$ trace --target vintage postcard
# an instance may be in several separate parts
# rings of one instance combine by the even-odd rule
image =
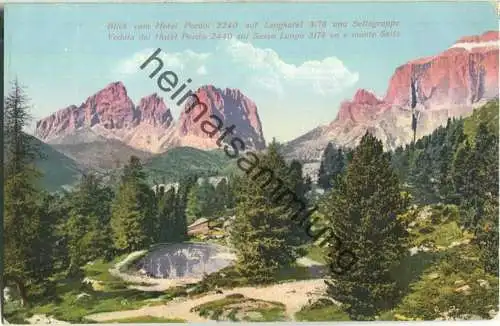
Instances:
[[[4,4],[2,14],[3,77],[2,270],[2,317],[4,323],[175,323],[227,321],[239,322],[481,320],[496,319],[499,310],[498,201],[499,38],[496,2],[342,2],[293,2],[45,4]]]

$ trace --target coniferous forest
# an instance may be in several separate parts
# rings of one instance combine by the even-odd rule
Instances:
[[[4,210],[3,315],[10,323],[27,323],[39,318],[77,323],[94,322],[176,322],[206,320],[263,321],[418,320],[491,319],[498,311],[498,99],[476,109],[470,117],[451,119],[432,133],[393,151],[385,151],[381,141],[367,132],[355,148],[344,148],[329,144],[324,150],[316,182],[304,173],[300,161],[287,162],[281,153],[282,145],[274,141],[257,154],[262,168],[268,168],[310,208],[317,207],[310,219],[333,230],[337,237],[324,239],[322,247],[307,236],[305,228],[293,220],[286,203],[270,200],[274,192],[259,179],[226,167],[211,175],[184,175],[171,184],[155,184],[140,158],[133,156],[110,176],[91,170],[82,172],[73,188],[48,192],[41,182],[44,172],[40,164],[48,154],[24,130],[32,115],[28,94],[16,81],[5,99],[4,121]],[[195,245],[201,243],[227,247],[234,256],[232,263],[212,273],[204,273],[200,279],[169,284],[153,270],[140,274],[147,266],[149,254],[172,244]],[[284,292],[305,302],[290,316],[286,302],[268,301],[268,294],[257,297],[261,293]],[[335,270],[342,250],[350,250],[356,260],[347,272],[339,273]],[[151,315],[140,313],[142,307],[158,308],[161,313]],[[206,295],[215,295],[214,300],[203,302],[196,300]],[[180,249],[169,258],[181,259]],[[227,166],[239,164],[236,160],[227,160]],[[181,304],[189,310],[180,316]]]

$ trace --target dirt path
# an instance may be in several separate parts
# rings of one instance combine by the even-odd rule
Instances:
[[[190,311],[194,307],[207,302],[221,299],[230,294],[239,293],[247,297],[261,300],[281,302],[286,305],[286,313],[289,319],[293,320],[295,313],[299,311],[301,307],[307,304],[310,299],[315,299],[321,297],[325,289],[325,282],[321,279],[315,279],[302,281],[290,282],[263,287],[242,287],[229,290],[224,290],[224,294],[209,294],[198,298],[178,300],[169,303],[165,305],[146,307],[134,310],[121,311],[100,313],[87,316],[87,319],[98,322],[142,316],[149,316],[169,318],[180,318],[190,322],[207,321],[206,319]]]

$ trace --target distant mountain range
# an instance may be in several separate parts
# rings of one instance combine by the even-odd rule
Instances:
[[[329,141],[338,145],[351,147],[357,144],[367,130],[383,141],[385,149],[393,149],[398,146],[409,143],[412,139],[410,97],[410,83],[412,78],[416,79],[419,116],[417,126],[417,138],[429,134],[439,126],[445,124],[449,117],[464,116],[470,115],[473,109],[498,96],[499,32],[491,31],[479,36],[471,36],[462,38],[443,52],[434,56],[413,60],[397,68],[391,78],[384,98],[378,98],[369,91],[361,89],[356,92],[352,100],[343,102],[334,121],[327,125],[320,126],[286,144],[284,151],[287,157],[310,161],[318,160]]]
[[[141,99],[136,107],[128,96],[127,91],[122,82],[114,82],[90,97],[79,106],[73,105],[60,110],[37,122],[35,136],[85,165],[103,168],[113,168],[118,161],[124,162],[132,154],[142,158],[146,158],[176,147],[187,146],[206,150],[219,148],[215,141],[226,127],[235,126],[232,136],[241,138],[248,149],[264,149],[265,143],[261,123],[255,103],[248,98],[237,89],[219,89],[210,85],[199,88],[195,93],[202,102],[207,105],[207,110],[202,116],[202,106],[197,106],[188,114],[182,111],[178,121],[174,121],[170,110],[162,98],[155,93]],[[210,115],[216,115],[223,123],[223,129],[211,138],[202,130],[201,124],[207,120],[216,124]]]
[[[219,171],[216,165],[225,164],[220,151],[211,151],[218,148],[216,141],[220,133],[211,138],[202,130],[201,123],[216,114],[224,124],[224,128],[235,125],[233,136],[238,136],[244,141],[247,148],[258,150],[265,149],[265,141],[256,104],[237,89],[220,89],[208,84],[195,92],[208,109],[202,117],[196,120],[200,107],[187,114],[183,109],[177,121],[172,115],[167,103],[156,93],[142,98],[136,106],[130,98],[122,82],[113,82],[87,99],[82,104],[66,107],[37,122],[35,136],[64,155],[69,172],[88,169],[113,169],[122,165],[134,154],[146,162],[151,162],[152,171],[171,163],[180,169],[179,158],[188,155],[191,168],[206,174],[212,171]],[[351,99],[341,104],[336,118],[331,123],[316,128],[284,145],[283,150],[287,159],[299,159],[306,162],[317,162],[329,141],[339,146],[355,146],[367,130],[383,141],[386,150],[411,142],[412,137],[410,99],[410,79],[416,79],[419,116],[417,126],[417,138],[426,135],[445,123],[449,117],[469,116],[475,108],[498,96],[499,33],[491,31],[478,36],[463,37],[443,52],[430,57],[415,59],[397,68],[390,79],[385,96],[381,99],[371,92],[363,89],[358,90]],[[202,155],[200,151],[210,150],[210,156]]]

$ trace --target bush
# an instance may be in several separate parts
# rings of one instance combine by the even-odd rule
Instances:
[[[427,269],[419,280],[411,285],[412,292],[404,298],[402,302],[395,311],[396,314],[411,319],[433,320],[439,318],[464,318],[468,315],[478,316],[486,319],[490,318],[489,313],[491,309],[498,310],[498,278],[492,276],[485,272],[478,262],[477,255],[477,249],[472,246],[456,247],[448,251],[443,259],[437,264]]]
[[[343,311],[342,307],[337,305],[332,302],[324,299],[320,299],[308,306],[303,307],[300,311],[295,314],[296,320],[301,321],[349,321],[350,319],[347,313]]]
[[[214,320],[224,320],[239,321],[239,318],[246,321],[281,321],[285,319],[284,313],[285,311],[285,306],[281,303],[247,298],[240,294],[233,294],[231,295],[227,295],[225,298],[204,303],[191,309],[191,311],[196,312],[201,316]]]
[[[195,294],[199,294],[214,290],[218,288],[233,288],[239,286],[248,285],[249,281],[238,273],[233,266],[229,266],[217,272],[207,275],[198,283],[196,287],[191,293]]]

